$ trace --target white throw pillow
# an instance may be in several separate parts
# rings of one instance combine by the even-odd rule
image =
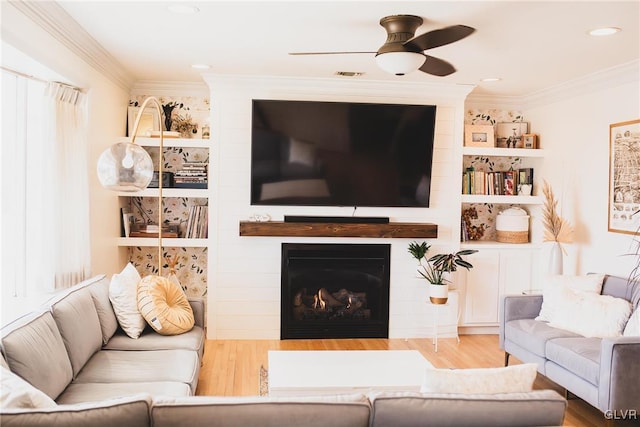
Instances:
[[[633,312],[627,323],[623,332],[623,336],[640,336],[640,307]]]
[[[130,337],[136,339],[140,336],[146,325],[146,321],[138,309],[137,298],[137,286],[141,279],[140,275],[134,266],[129,262],[120,274],[113,274],[109,287],[109,298],[111,302],[119,324],[125,333]]]
[[[601,292],[605,274],[590,274],[579,276],[570,276],[558,275],[549,277],[543,286],[543,303],[539,315],[535,320],[551,322],[559,306],[561,305],[562,293],[564,289],[573,289],[578,291],[589,292],[597,294]]]
[[[3,366],[0,366],[0,407],[5,408],[26,408],[30,409],[53,408],[57,405],[50,397],[40,390],[34,387],[26,381]]]
[[[537,364],[532,363],[496,368],[454,369],[436,369],[430,368],[426,370],[421,392],[426,393],[488,394],[526,392],[531,391],[537,372]]]
[[[600,338],[620,336],[631,314],[631,303],[624,299],[611,296],[577,291],[570,289],[564,289],[561,307],[554,315],[553,319],[549,322],[550,326],[579,334],[585,337],[596,337]]]

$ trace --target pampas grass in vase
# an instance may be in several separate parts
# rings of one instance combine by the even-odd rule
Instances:
[[[573,240],[573,228],[570,223],[558,214],[557,206],[558,202],[555,198],[553,191],[547,181],[543,179],[543,193],[545,197],[545,201],[543,207],[543,223],[544,229],[543,242],[554,242],[550,256],[549,269],[549,273],[560,275],[563,273],[563,253],[566,250],[562,246],[563,243],[571,243]]]

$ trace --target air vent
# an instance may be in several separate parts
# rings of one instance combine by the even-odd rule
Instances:
[[[365,74],[364,72],[342,71],[337,71],[336,70],[335,75],[339,76],[352,77],[356,77],[361,76]]]

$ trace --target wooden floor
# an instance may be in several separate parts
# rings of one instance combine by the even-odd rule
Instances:
[[[460,337],[460,344],[454,338],[440,339],[437,354],[434,350],[431,339],[353,339],[339,340],[333,339],[315,340],[210,340],[206,342],[204,357],[197,390],[197,395],[226,396],[243,396],[258,395],[259,383],[259,371],[261,366],[267,367],[267,351],[273,350],[418,350],[437,368],[471,368],[504,366],[504,353],[498,348],[498,337],[494,335],[466,335]],[[578,398],[571,398],[563,426],[590,427],[604,427],[606,423],[602,413]],[[564,390],[539,374],[533,388],[540,389],[554,389],[564,396]],[[521,363],[512,357],[510,364]]]

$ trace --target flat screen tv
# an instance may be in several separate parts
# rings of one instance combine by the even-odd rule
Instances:
[[[273,100],[252,100],[251,205],[382,207],[429,207],[436,106],[370,103]]]

